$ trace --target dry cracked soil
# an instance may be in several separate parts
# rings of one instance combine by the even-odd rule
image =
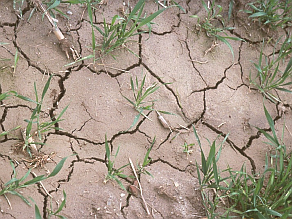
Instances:
[[[0,43],[8,43],[0,46],[0,93],[13,90],[26,97],[35,98],[34,81],[40,94],[50,74],[54,75],[42,106],[41,120],[45,121],[59,114],[65,107],[69,106],[57,126],[62,130],[46,132],[41,152],[45,154],[55,153],[54,162],[49,162],[38,168],[33,169],[34,174],[41,175],[51,171],[62,158],[69,156],[59,174],[38,184],[19,190],[23,196],[32,198],[39,208],[43,217],[48,218],[47,212],[51,205],[54,210],[62,200],[64,190],[67,195],[67,204],[60,214],[68,218],[201,218],[205,217],[195,163],[200,163],[200,150],[191,126],[194,125],[202,142],[203,151],[208,154],[209,148],[208,138],[211,142],[217,138],[218,145],[228,133],[228,138],[223,147],[219,163],[220,169],[231,167],[238,170],[245,162],[248,171],[261,172],[265,161],[265,155],[271,149],[264,142],[265,138],[255,127],[265,129],[269,128],[263,109],[263,96],[257,90],[250,87],[249,76],[257,73],[251,61],[258,61],[262,39],[276,39],[289,30],[269,31],[259,28],[258,24],[251,22],[243,12],[245,1],[237,1],[233,10],[233,15],[227,24],[236,28],[227,33],[231,36],[240,37],[245,41],[230,41],[234,51],[234,59],[227,45],[219,41],[212,47],[214,40],[196,29],[196,19],[189,16],[196,14],[203,17],[206,13],[200,1],[193,0],[179,1],[185,12],[176,7],[169,8],[156,18],[151,35],[146,33],[134,37],[126,45],[135,55],[122,48],[113,52],[114,58],[110,55],[94,63],[90,59],[68,66],[64,66],[71,62],[61,50],[48,22],[40,12],[35,12],[28,22],[33,7],[24,2],[22,9],[23,17],[19,17],[19,11],[13,9],[13,0],[0,0]],[[154,177],[141,173],[140,178],[144,197],[150,210],[148,217],[141,197],[128,194],[114,181],[104,182],[107,171],[105,151],[105,134],[113,153],[120,147],[114,166],[118,168],[128,163],[128,158],[132,159],[134,165],[141,163],[155,136],[156,140],[150,153],[151,162],[146,168]],[[68,19],[62,16],[57,16],[59,27],[73,43],[83,58],[91,54],[91,26],[84,6],[62,5],[61,10],[67,14]],[[137,77],[140,82],[146,74],[145,88],[156,82],[160,86],[158,90],[149,96],[149,100],[156,100],[153,109],[171,112],[176,115],[163,115],[176,132],[163,127],[154,111],[146,113],[149,119],[141,117],[136,125],[129,129],[137,113],[123,96],[133,98],[129,77]],[[14,130],[0,140],[0,184],[7,182],[11,179],[13,173],[9,161],[15,161],[18,178],[27,172],[29,158],[15,152],[15,145],[23,140],[20,130]],[[18,126],[24,127],[28,124],[24,120],[30,118],[34,105],[18,98],[12,97],[1,102],[0,123],[3,132]],[[291,110],[292,102],[291,96],[279,92],[282,104],[265,101],[265,105],[275,122],[278,134],[280,134],[285,120],[287,148],[291,147],[292,114]],[[7,194],[11,207],[4,196],[0,196],[0,218],[34,218],[34,207],[30,207],[18,197]],[[108,0],[105,4],[97,5],[94,14],[94,23],[99,24],[105,19],[109,20],[123,8],[123,1]],[[154,1],[147,1],[144,10],[151,14],[158,8]],[[229,0],[218,1],[224,9],[223,16],[227,17]],[[190,144],[194,143],[191,154],[184,153],[182,147],[185,143]],[[133,183],[133,178],[120,179],[126,188]],[[16,51],[20,55],[15,69],[12,68]],[[274,50],[272,45],[265,48],[264,52],[267,56]],[[128,175],[134,175],[128,165],[123,172]],[[131,0],[129,5],[134,5],[138,1]],[[101,39],[96,31],[97,41]],[[50,196],[43,190],[44,185]],[[35,177],[31,173],[29,178]]]

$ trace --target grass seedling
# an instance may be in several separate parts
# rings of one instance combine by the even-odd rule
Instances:
[[[3,195],[6,197],[6,194],[10,194],[15,195],[21,198],[24,202],[30,206],[31,206],[30,202],[19,192],[17,190],[28,187],[29,186],[40,182],[44,180],[52,177],[58,174],[59,172],[62,168],[64,164],[64,163],[68,157],[65,157],[59,162],[51,173],[47,176],[41,175],[34,178],[25,182],[24,182],[30,174],[32,169],[29,169],[27,173],[22,177],[19,180],[17,177],[17,173],[14,165],[12,161],[10,161],[13,170],[13,174],[12,179],[8,181],[8,182],[1,186],[2,190],[0,192],[0,196]]]
[[[41,122],[40,119],[40,115],[42,111],[42,106],[45,95],[47,92],[50,85],[50,82],[53,76],[51,75],[48,79],[43,89],[41,97],[40,98],[37,92],[36,83],[34,83],[35,98],[36,100],[35,101],[27,97],[23,96],[19,94],[14,91],[10,91],[13,95],[23,100],[36,104],[36,106],[32,113],[32,114],[29,120],[24,120],[28,123],[26,128],[25,135],[25,144],[23,149],[26,149],[31,156],[31,154],[29,148],[31,142],[28,140],[32,138],[31,132],[34,124],[36,124],[36,133],[39,140],[42,140],[42,134],[49,131],[54,130],[60,130],[60,128],[56,126],[55,126],[58,122],[62,121],[61,118],[63,114],[64,114],[68,107],[67,105],[61,112],[58,117],[54,118],[51,118],[51,120],[47,122]]]
[[[132,100],[123,95],[122,95],[133,107],[138,113],[138,115],[136,115],[132,124],[128,130],[135,126],[139,119],[141,115],[151,121],[151,119],[143,112],[146,111],[154,111],[153,107],[154,103],[157,100],[146,101],[145,99],[159,89],[160,85],[159,87],[157,83],[154,83],[148,87],[144,90],[146,75],[145,75],[142,80],[141,84],[139,86],[138,78],[136,77],[135,83],[134,81],[132,77],[131,77],[130,81],[131,85],[131,91],[132,89],[134,99]],[[166,111],[156,111],[156,112],[165,114],[169,114],[173,115],[174,114]]]
[[[140,165],[138,165],[138,173],[141,174],[141,173],[146,174],[152,177],[154,176],[149,172],[146,169],[146,168],[150,163],[152,160],[153,159],[149,158],[149,155],[151,151],[156,140],[156,138],[155,136],[151,144],[151,145],[147,151],[144,158],[143,163]]]
[[[96,25],[92,24],[94,28],[98,30],[103,37],[103,41],[100,47],[100,50],[103,56],[125,45],[126,42],[133,36],[147,32],[139,30],[145,25],[148,27],[148,32],[151,32],[151,23],[153,19],[154,19],[166,9],[164,8],[159,10],[149,15],[150,16],[143,15],[143,11],[145,3],[145,0],[139,0],[132,10],[128,15],[126,12],[124,18],[117,15],[113,17],[111,22],[109,25],[104,19],[103,30]]]
[[[155,100],[149,101],[145,101],[146,98],[153,93],[159,89],[159,87],[157,83],[153,83],[153,84],[146,88],[145,92],[143,91],[145,83],[146,75],[145,75],[140,85],[139,84],[137,76],[134,84],[134,82],[133,78],[130,79],[132,92],[133,92],[134,100],[131,100],[123,95],[122,95],[133,107],[139,114],[135,117],[134,121],[129,129],[131,129],[138,121],[141,115],[150,120],[145,114],[144,111],[153,111],[154,109],[152,108]]]
[[[78,60],[80,61],[93,58],[93,62],[107,55],[112,53],[114,51],[123,47],[129,51],[134,54],[134,52],[127,48],[126,44],[133,36],[142,34],[148,32],[150,35],[152,22],[157,16],[163,12],[166,8],[161,9],[153,13],[148,16],[143,11],[145,3],[145,0],[139,0],[130,12],[131,13],[125,12],[123,16],[115,15],[111,20],[111,22],[108,22],[104,19],[102,27],[97,26],[93,21],[93,13],[90,0],[87,0],[87,6],[88,14],[92,30],[91,39],[92,37],[92,45],[91,45],[93,53],[89,55]],[[102,42],[99,44],[96,43],[96,37],[94,31],[95,29],[101,34],[102,38]],[[148,31],[140,30],[146,26],[148,27]],[[75,62],[67,64],[67,66],[75,63]],[[96,54],[98,51],[98,55]]]
[[[292,217],[292,184],[291,180],[292,174],[292,160],[287,157],[285,144],[283,143],[284,131],[284,126],[281,140],[279,140],[276,134],[273,120],[264,105],[265,113],[272,135],[267,132],[267,131],[257,128],[269,140],[266,143],[273,146],[275,153],[269,158],[266,154],[265,168],[263,174],[255,174],[249,175],[244,164],[239,171],[235,171],[230,168],[225,169],[223,172],[227,172],[229,175],[223,179],[220,175],[221,173],[216,164],[219,158],[221,146],[216,156],[215,144],[212,144],[207,159],[201,149],[201,168],[197,163],[198,178],[201,186],[201,191],[204,204],[208,218],[258,218],[262,219],[273,218],[288,218]],[[194,132],[200,147],[201,148],[201,144],[195,129]],[[220,214],[217,210],[219,206],[221,210]],[[210,196],[210,190],[215,193]],[[201,178],[200,170],[204,176]]]
[[[282,140],[278,139],[275,131],[274,122],[264,105],[265,114],[272,133],[272,136],[264,130],[257,128],[269,140],[266,143],[274,147],[275,154],[271,154],[270,160],[266,154],[265,170],[263,174],[258,177],[248,175],[243,167],[240,172],[231,172],[232,180],[229,185],[230,191],[233,195],[229,197],[231,202],[241,215],[248,217],[259,218],[273,218],[277,217],[282,218],[290,218],[292,215],[292,185],[291,178],[292,174],[291,170],[292,166],[292,160],[287,160],[286,147],[283,142],[284,132],[284,127],[283,125]]]
[[[227,45],[231,52],[234,59],[234,54],[233,49],[231,45],[228,40],[233,40],[238,41],[243,40],[243,39],[236,37],[230,37],[226,32],[226,31],[230,31],[234,29],[234,27],[227,27],[225,26],[223,18],[221,14],[223,9],[222,6],[218,5],[215,4],[215,0],[213,0],[210,5],[211,6],[207,6],[205,2],[203,0],[202,3],[204,8],[207,12],[208,13],[206,18],[202,20],[196,15],[192,15],[189,17],[198,18],[197,23],[197,27],[199,31],[203,30],[207,33],[205,34],[209,37],[213,37],[216,40],[222,41],[223,43]],[[215,21],[216,21],[222,24],[222,27],[215,27],[213,23]]]
[[[23,19],[22,18],[23,16],[22,11],[22,7],[25,1],[26,0],[13,0],[13,8],[17,14],[19,18]]]
[[[281,72],[279,68],[284,59],[288,54],[292,52],[291,47],[291,41],[288,37],[282,45],[277,58],[275,56],[275,51],[270,61],[263,53],[263,48],[261,51],[258,63],[254,63],[257,73],[256,78],[252,79],[250,74],[250,83],[256,87],[264,96],[273,102],[281,102],[281,100],[275,96],[272,92],[274,90],[284,91],[285,92],[292,93],[292,91],[285,87],[289,87],[292,83],[290,77],[292,73],[292,57],[289,61],[284,71],[285,72]]]
[[[129,163],[117,169],[114,168],[114,163],[117,156],[119,152],[119,146],[118,148],[115,155],[114,156],[114,160],[111,159],[111,152],[108,143],[106,135],[105,137],[105,144],[106,156],[106,160],[107,164],[108,172],[105,178],[104,183],[108,183],[106,182],[110,180],[115,180],[120,186],[120,187],[126,191],[127,191],[123,184],[122,183],[118,178],[119,177],[124,178],[128,178],[128,176],[124,174],[123,173],[123,169],[129,165]]]
[[[14,65],[12,66],[13,70],[13,75],[15,75],[17,65],[19,58],[18,51],[16,48],[16,52],[14,58]]]
[[[53,211],[52,203],[50,203],[50,209],[48,209],[48,219],[49,219],[53,216],[64,219],[65,219],[67,218],[59,214],[62,211],[66,204],[66,194],[64,190],[63,191],[63,200],[60,205],[56,211]],[[37,205],[35,205],[35,219],[42,219],[42,215],[41,217],[40,211]]]
[[[257,21],[264,25],[267,25],[275,30],[278,26],[279,27],[283,28],[288,26],[289,23],[291,23],[292,19],[291,15],[292,1],[290,0],[281,1],[277,0],[259,0],[254,2],[246,4],[252,9],[250,10],[243,10],[248,14],[250,14],[249,18],[252,18],[253,21]]]
[[[221,152],[223,143],[227,140],[228,134],[224,139],[220,145],[219,149],[216,153],[216,140],[212,142],[209,152],[208,156],[206,157],[202,149],[201,143],[197,133],[195,127],[193,126],[194,133],[199,146],[201,151],[201,166],[196,162],[197,173],[199,182],[201,186],[201,193],[204,205],[208,218],[216,218],[217,215],[215,211],[220,202],[217,195],[221,187],[220,183],[226,179],[221,177],[219,169],[217,165]],[[214,200],[209,194],[211,189],[216,194]],[[200,173],[200,172],[202,173],[202,178]]]
[[[187,142],[185,142],[184,145],[181,146],[184,148],[183,153],[186,153],[187,155],[187,157],[191,154],[193,153],[193,149],[192,149],[195,144],[187,144]]]

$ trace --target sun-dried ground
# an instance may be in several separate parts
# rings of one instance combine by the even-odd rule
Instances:
[[[143,161],[146,152],[155,136],[157,140],[150,154],[152,161],[147,169],[154,177],[142,174],[140,178],[145,198],[153,218],[200,218],[205,216],[199,189],[195,164],[200,161],[200,152],[197,144],[193,147],[193,153],[188,156],[183,152],[183,143],[197,143],[192,131],[185,131],[172,140],[176,133],[164,128],[159,122],[155,112],[148,113],[151,120],[141,119],[132,129],[128,131],[137,113],[121,95],[132,98],[132,92],[130,88],[130,77],[137,77],[141,81],[146,74],[146,87],[156,82],[161,86],[149,99],[156,100],[154,108],[175,113],[165,116],[173,128],[184,126],[190,129],[195,126],[202,142],[203,149],[207,154],[209,146],[207,139],[213,141],[220,134],[229,136],[224,146],[219,163],[221,170],[229,166],[238,169],[245,163],[249,171],[260,171],[264,163],[265,155],[269,150],[264,138],[255,127],[268,128],[263,109],[263,96],[254,89],[250,89],[249,76],[256,73],[251,63],[258,59],[262,38],[276,39],[286,32],[267,32],[248,20],[246,15],[239,10],[244,7],[239,0],[233,11],[233,17],[227,24],[237,28],[228,35],[242,38],[246,41],[230,41],[234,51],[234,60],[228,47],[222,42],[205,55],[205,51],[212,47],[213,41],[202,32],[196,31],[196,19],[189,16],[195,14],[202,16],[206,14],[199,0],[178,1],[186,13],[173,6],[156,18],[151,35],[143,34],[126,44],[137,56],[130,53],[124,48],[114,52],[116,59],[109,56],[94,64],[89,60],[65,67],[70,62],[62,52],[47,20],[42,20],[42,14],[38,12],[28,21],[32,8],[25,4],[23,8],[23,19],[19,18],[13,8],[11,0],[0,0],[0,42],[9,44],[0,46],[0,57],[11,61],[0,61],[0,92],[13,90],[27,97],[34,98],[34,81],[40,94],[49,74],[55,74],[43,105],[42,120],[46,120],[61,112],[64,107],[69,106],[59,125],[63,131],[46,133],[45,140],[46,145],[40,150],[46,154],[57,153],[53,159],[57,162],[73,153],[78,155],[69,157],[60,173],[55,177],[42,182],[53,198],[52,200],[39,185],[32,186],[20,191],[26,197],[32,197],[41,210],[44,218],[51,203],[57,208],[56,202],[61,202],[63,189],[67,194],[67,203],[61,214],[69,218],[146,218],[147,215],[141,198],[133,196],[122,190],[116,182],[103,183],[107,170],[105,159],[105,136],[106,134],[113,152],[120,146],[120,151],[116,159],[115,166],[120,167],[128,162],[129,157],[136,164]],[[73,40],[77,49],[83,57],[91,54],[91,27],[84,7],[74,6],[65,6],[60,9],[65,12],[72,11],[67,15],[69,19],[58,17],[60,27],[69,39]],[[0,124],[3,131],[20,125],[24,128],[32,112],[33,105],[17,98],[10,98],[2,103]],[[13,152],[13,145],[21,141],[21,132],[17,130],[1,140],[0,146],[1,184],[9,181],[13,172],[8,160],[18,160],[19,164],[16,169],[20,178],[27,170],[21,160],[22,156]],[[0,197],[0,218],[34,218],[34,208],[27,205],[17,196],[7,195],[12,207],[10,208],[4,196]],[[265,101],[265,105],[275,120],[277,129],[280,133],[285,119],[287,129],[292,130],[291,97],[280,94],[284,105],[278,105]],[[123,7],[122,1],[109,0],[106,5],[100,5],[95,12],[95,23],[101,23],[105,17],[108,21]],[[152,1],[147,1],[145,9],[149,14],[157,9],[157,5]],[[12,67],[15,51],[19,50],[19,59],[14,75]],[[287,147],[291,146],[291,132],[286,131],[285,140]],[[46,174],[46,170],[41,168],[32,170],[38,175]],[[219,1],[220,5],[227,11],[229,1]],[[55,162],[45,164],[46,169],[53,170]],[[121,180],[125,186],[131,185],[132,179]],[[267,55],[272,53],[272,46],[265,49]],[[128,166],[124,173],[133,174]],[[101,36],[96,32],[98,43]],[[136,1],[129,1],[133,6]],[[227,18],[227,12],[222,14]]]

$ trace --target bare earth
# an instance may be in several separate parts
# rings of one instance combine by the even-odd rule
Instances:
[[[68,218],[191,218],[201,218],[206,216],[203,208],[195,164],[200,162],[200,150],[191,126],[195,125],[206,154],[209,150],[208,138],[212,142],[220,133],[224,136],[229,133],[228,141],[224,144],[219,164],[221,169],[227,168],[228,165],[237,170],[245,163],[249,172],[262,170],[269,147],[262,142],[266,140],[254,127],[269,128],[263,109],[263,96],[256,90],[250,89],[249,74],[256,74],[252,62],[258,60],[262,39],[277,38],[286,32],[267,32],[248,20],[246,15],[239,10],[244,8],[240,0],[233,10],[233,17],[227,24],[236,28],[229,36],[242,37],[246,41],[230,41],[234,51],[234,60],[228,47],[221,42],[205,55],[205,51],[212,47],[214,41],[203,32],[196,31],[196,19],[188,17],[195,14],[205,17],[205,12],[199,0],[177,1],[185,9],[186,13],[175,7],[170,8],[156,18],[152,33],[135,37],[125,45],[139,56],[132,55],[124,48],[114,52],[116,59],[108,56],[94,64],[89,60],[65,67],[70,62],[62,52],[47,20],[43,20],[40,12],[34,13],[31,20],[27,22],[32,8],[25,4],[23,9],[24,17],[20,20],[13,9],[11,0],[0,0],[0,42],[9,43],[0,47],[0,57],[11,61],[0,61],[0,92],[13,90],[34,100],[34,81],[40,95],[50,73],[54,75],[43,105],[42,117],[44,121],[60,113],[65,106],[69,105],[59,124],[62,131],[52,131],[45,134],[45,144],[40,151],[48,154],[55,152],[54,161],[58,163],[64,157],[77,153],[69,158],[58,175],[42,182],[53,198],[49,197],[40,185],[34,185],[20,191],[26,197],[31,197],[39,207],[44,218],[47,218],[46,211],[52,205],[55,210],[62,199],[64,190],[67,195],[67,205],[60,214]],[[150,154],[152,161],[147,169],[155,178],[142,174],[140,178],[146,202],[152,214],[147,216],[142,200],[122,190],[115,181],[103,182],[107,171],[105,159],[105,134],[114,154],[120,145],[120,150],[115,162],[117,168],[127,164],[130,157],[135,165],[143,161],[146,152],[155,136],[157,140]],[[137,113],[121,95],[132,98],[130,83],[130,77],[137,77],[141,81],[146,74],[146,87],[155,82],[161,86],[148,100],[155,100],[154,109],[167,111],[176,114],[164,116],[174,128],[188,127],[191,131],[185,131],[172,140],[177,133],[163,127],[157,118],[155,111],[147,114],[152,121],[141,117],[138,123],[128,131]],[[74,42],[76,48],[83,57],[91,54],[91,27],[84,7],[74,6],[62,6],[64,12],[70,10],[69,20],[63,17],[58,17],[60,29]],[[19,164],[16,169],[20,178],[28,171],[23,160],[24,156],[14,152],[13,147],[23,139],[18,129],[0,140],[0,185],[11,179],[12,171],[9,160],[17,160]],[[26,127],[25,119],[29,119],[34,105],[13,97],[3,101],[0,110],[1,132],[11,129],[19,125]],[[30,207],[17,196],[7,195],[12,207],[10,208],[4,196],[0,196],[0,218],[34,218],[34,207]],[[265,105],[276,122],[277,131],[281,133],[284,121],[287,129],[292,131],[291,96],[279,93],[284,105],[277,105],[265,100]],[[101,5],[95,12],[95,23],[102,22],[104,17],[108,20],[115,15],[122,6],[122,1],[109,0],[106,5]],[[46,169],[52,171],[56,164],[50,161],[42,168],[37,168],[32,171],[38,175],[47,174]],[[157,4],[148,0],[144,9],[149,13],[157,11]],[[182,146],[185,142],[189,144],[194,143],[193,153],[187,156]],[[20,57],[14,75],[11,67],[17,49]],[[291,134],[286,130],[285,140],[287,147],[291,147]],[[222,14],[227,17],[228,1],[221,0],[220,5],[227,11]],[[126,187],[132,184],[133,179],[121,180]],[[129,166],[125,169],[124,174],[133,175]],[[267,55],[272,53],[272,47],[264,49]],[[224,137],[218,137],[218,146]],[[134,5],[136,1],[130,1],[130,5]]]

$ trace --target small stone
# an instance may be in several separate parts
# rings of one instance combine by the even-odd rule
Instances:
[[[120,196],[122,198],[127,194],[121,193]]]

